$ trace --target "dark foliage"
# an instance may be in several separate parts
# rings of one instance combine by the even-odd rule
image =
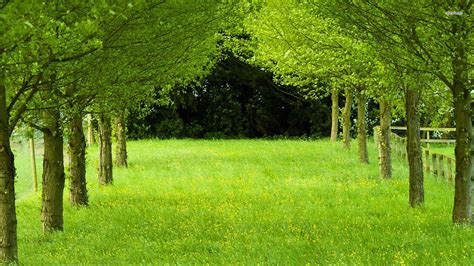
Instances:
[[[158,137],[158,138],[237,138],[275,137],[279,136],[288,137],[319,137],[328,135],[330,128],[330,100],[326,98],[318,100],[307,100],[300,96],[295,88],[278,86],[272,81],[272,74],[245,63],[234,57],[229,56],[219,63],[209,77],[207,77],[201,86],[192,85],[187,87],[173,90],[171,97],[173,104],[166,106],[154,106],[149,114],[142,118],[132,113],[128,128],[130,138]]]

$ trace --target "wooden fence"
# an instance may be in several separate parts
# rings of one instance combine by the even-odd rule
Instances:
[[[434,152],[427,148],[422,148],[423,156],[423,161],[425,172],[443,178],[449,182],[453,182],[455,174],[455,159],[454,157]],[[406,146],[406,138],[403,138],[392,132],[391,137],[392,156],[408,162]]]
[[[457,130],[454,128],[436,128],[426,127],[422,127],[420,128],[421,138],[422,136],[421,141],[422,143],[426,143],[428,148],[430,148],[430,143],[454,144],[456,143],[456,139],[449,139],[445,138],[441,139],[432,138],[430,133],[433,132],[443,132],[447,133],[451,132],[455,132]],[[408,127],[398,126],[391,126],[391,130],[400,131],[406,131]],[[425,132],[425,134],[422,133]]]

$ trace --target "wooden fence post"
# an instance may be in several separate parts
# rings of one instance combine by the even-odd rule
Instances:
[[[33,179],[33,188],[36,193],[38,190],[37,172],[36,165],[36,157],[35,150],[34,139],[33,138],[29,138],[29,142],[30,154],[32,171]]]
[[[400,146],[401,146],[400,144],[400,140],[396,135],[394,138],[395,153],[398,158],[400,158],[401,149]]]
[[[438,172],[440,177],[444,178],[446,177],[445,174],[444,155],[440,154],[438,158],[439,158],[438,166],[439,168]]]
[[[406,162],[408,162],[408,156],[406,148],[407,146],[407,141],[404,137],[402,144],[403,142],[403,160]]]
[[[432,155],[432,171],[433,175],[438,175],[437,156],[436,152],[435,154],[434,152]]]
[[[426,139],[428,140],[427,145],[428,150],[430,147],[430,141],[429,143],[430,137],[430,131],[426,131],[427,137]]]
[[[425,170],[428,175],[430,172],[430,151],[429,149],[425,149],[424,151],[425,155]]]
[[[398,149],[397,150],[397,158],[400,159],[402,158],[402,153],[404,151],[400,148]],[[400,139],[399,142],[399,146],[402,146],[401,141]]]
[[[399,159],[403,159],[403,152],[404,154],[403,145],[403,139],[399,139],[398,145],[399,145],[398,155]]]
[[[448,175],[447,177],[449,182],[453,182],[453,178],[452,163],[453,162],[452,158],[448,157],[447,158],[447,169],[448,167],[447,171]]]

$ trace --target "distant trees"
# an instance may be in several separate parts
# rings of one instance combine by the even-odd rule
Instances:
[[[351,109],[356,95],[357,103],[360,107],[358,113],[359,150],[361,163],[368,163],[366,137],[365,104],[371,90],[367,90],[377,58],[373,56],[365,56],[371,53],[370,48],[367,44],[360,40],[353,38],[333,21],[312,10],[311,5],[303,3],[269,3],[261,8],[254,18],[248,19],[247,25],[255,39],[255,54],[254,61],[277,74],[276,80],[281,83],[300,87],[302,92],[309,98],[316,98],[329,93],[332,94],[332,120],[331,141],[337,138],[339,110],[338,103],[338,96],[342,91],[345,96],[345,104],[342,114],[342,134],[344,147],[350,148]]]

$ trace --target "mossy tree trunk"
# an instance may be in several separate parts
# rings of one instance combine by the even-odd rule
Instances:
[[[111,120],[109,115],[105,114],[101,114],[98,116],[99,132],[99,165],[98,174],[99,184],[104,185],[112,184],[113,180],[112,150],[111,137]]]
[[[474,181],[474,129],[473,131],[471,127],[471,198],[474,191],[474,186],[472,186],[472,184]],[[471,123],[474,128],[474,102],[472,98],[471,100]],[[472,204],[472,198],[471,200],[471,206]],[[472,220],[472,217],[471,218]]]
[[[68,146],[70,158],[69,172],[70,186],[70,202],[72,206],[88,206],[88,199],[86,181],[86,163],[85,159],[86,153],[86,145],[83,127],[82,126],[82,115],[79,113],[73,113],[68,124],[68,129],[69,133]]]
[[[42,188],[42,207],[41,218],[43,231],[47,232],[59,230],[63,230],[63,194],[65,181],[63,149],[63,133],[60,124],[60,112],[56,109],[43,110],[43,118],[44,150],[43,165]]]
[[[456,91],[454,96],[455,108],[456,132],[456,145],[455,149],[456,163],[455,192],[453,214],[453,223],[469,223],[471,218],[471,170],[472,164],[471,160],[472,126],[470,104],[470,96],[469,91],[464,92]]]
[[[338,90],[333,88],[331,97],[332,101],[331,124],[331,139],[332,143],[337,141],[338,131],[339,107],[338,103],[339,99],[338,94]]]
[[[369,163],[368,154],[367,143],[367,139],[366,116],[366,99],[363,94],[359,92],[357,95],[357,111],[358,109],[357,118],[358,143],[359,147],[358,151],[359,153],[359,161],[363,163]]]
[[[420,92],[406,87],[405,92],[405,104],[407,123],[407,146],[406,146],[408,158],[409,170],[409,203],[411,207],[416,207],[424,204],[424,179],[420,131],[420,113],[419,108]]]
[[[380,130],[378,138],[379,144],[379,164],[380,174],[383,178],[388,179],[392,177],[391,147],[390,141],[391,127],[391,112],[389,103],[385,100],[380,100]]]
[[[351,122],[350,124],[351,110],[353,97],[351,92],[347,91],[346,90],[345,101],[345,105],[342,116],[343,130],[343,140],[344,146],[346,149],[350,149],[350,140],[351,142],[350,130]]]
[[[11,150],[10,141],[10,129],[9,125],[6,101],[6,88],[4,84],[4,72],[2,71],[0,78],[0,264],[7,264],[17,262],[18,258],[16,229],[17,225],[15,203],[15,191],[14,187],[15,177],[14,156]]]
[[[455,88],[454,93],[455,116],[456,124],[456,145],[455,149],[456,165],[455,188],[455,192],[453,214],[453,222],[459,224],[470,223],[472,212],[471,199],[471,178],[472,166],[471,157],[472,135],[471,103],[470,92],[462,88]]]
[[[469,37],[470,27],[466,24],[466,20],[456,20],[452,26],[452,32],[456,39],[454,43],[452,67],[453,71],[453,82],[451,89],[453,96],[456,127],[456,144],[455,151],[456,165],[455,188],[454,205],[452,218],[454,224],[467,224],[471,223],[472,210],[471,201],[472,201],[471,180],[472,163],[471,158],[472,132],[472,121],[471,94],[472,84],[470,84],[468,73],[471,68],[468,64],[468,56],[469,50],[466,41]]]
[[[122,166],[127,167],[128,165],[127,156],[126,135],[126,125],[124,117],[126,115],[122,114],[121,114],[115,118],[115,123],[116,129],[115,127],[116,147],[116,157],[115,162],[117,166],[122,167]]]

